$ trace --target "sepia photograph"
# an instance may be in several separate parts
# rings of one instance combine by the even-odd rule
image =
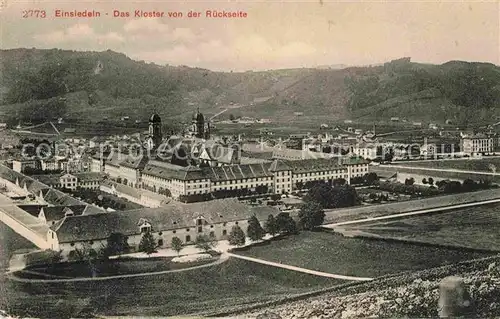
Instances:
[[[87,319],[182,318],[300,319],[415,318],[500,318],[500,171],[500,60],[500,1],[236,0],[80,0],[0,0],[0,319]]]

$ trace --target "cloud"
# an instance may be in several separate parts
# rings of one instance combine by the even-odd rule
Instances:
[[[187,65],[198,66],[211,65],[217,68],[244,69],[252,68],[259,69],[267,68],[267,65],[276,65],[285,64],[291,66],[303,64],[303,58],[309,58],[318,52],[316,48],[304,42],[297,41],[289,43],[285,43],[271,42],[259,35],[242,36],[226,44],[220,40],[209,40],[190,43],[181,43],[168,48],[164,48],[148,51],[144,50],[135,54],[134,57],[147,61],[155,61],[161,63],[166,63],[176,65]]]
[[[137,19],[131,20],[125,24],[123,28],[126,32],[131,33],[142,33],[147,32],[145,33],[158,32],[167,32],[169,29],[168,25],[161,23],[159,19],[154,18],[152,19]]]
[[[109,32],[102,34],[97,33],[94,29],[87,24],[76,24],[71,26],[64,31],[55,31],[47,33],[35,35],[34,39],[39,42],[51,44],[61,44],[65,43],[89,41],[94,41],[100,44],[119,43],[124,42],[125,38],[121,35],[115,32]]]
[[[191,42],[195,41],[198,37],[194,34],[192,30],[188,28],[175,28],[171,33],[171,37],[175,40],[180,41]]]

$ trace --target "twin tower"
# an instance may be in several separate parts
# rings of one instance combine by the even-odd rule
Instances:
[[[162,123],[161,119],[159,115],[155,113],[150,117],[149,122],[149,135],[146,141],[146,146],[150,149],[156,149],[162,142],[163,137],[162,130]],[[210,123],[205,121],[203,114],[199,110],[195,113],[192,118],[192,124],[190,128],[190,134],[196,138],[205,139],[210,139]]]

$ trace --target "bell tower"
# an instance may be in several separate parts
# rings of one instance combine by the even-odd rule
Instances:
[[[161,119],[159,115],[155,113],[151,116],[151,117],[149,121],[149,133],[150,147],[151,149],[155,149],[161,144],[162,140],[161,123]]]

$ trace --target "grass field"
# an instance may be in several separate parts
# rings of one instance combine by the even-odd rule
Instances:
[[[89,308],[94,309],[96,313],[108,315],[130,315],[167,316],[193,313],[210,310],[218,310],[224,307],[269,300],[279,297],[343,283],[343,281],[335,280],[304,274],[236,259],[229,259],[225,263],[212,267],[177,273],[173,273],[148,277],[92,282],[58,283],[43,283],[29,284],[9,281],[4,284],[6,299],[0,307],[17,315],[53,318],[55,313],[62,310],[72,304],[77,304],[83,301]]]
[[[493,204],[441,213],[397,220],[398,221],[380,222],[350,227],[379,235],[387,236],[409,240],[421,241],[431,243],[443,244],[461,246],[480,249],[500,250],[500,204]]]
[[[301,234],[276,241],[267,246],[255,247],[237,253],[257,258],[330,273],[345,275],[374,277],[389,274],[412,270],[419,270],[485,256],[486,254],[466,252],[450,249],[427,247],[416,245],[358,238],[347,238],[342,235],[324,232],[302,232]]]
[[[475,171],[486,172],[492,172],[492,167],[496,167],[499,173],[500,171],[500,158],[496,157],[489,157],[491,158],[471,159],[447,160],[416,162],[394,163],[392,164],[400,165],[416,167],[431,168],[454,169]]]

